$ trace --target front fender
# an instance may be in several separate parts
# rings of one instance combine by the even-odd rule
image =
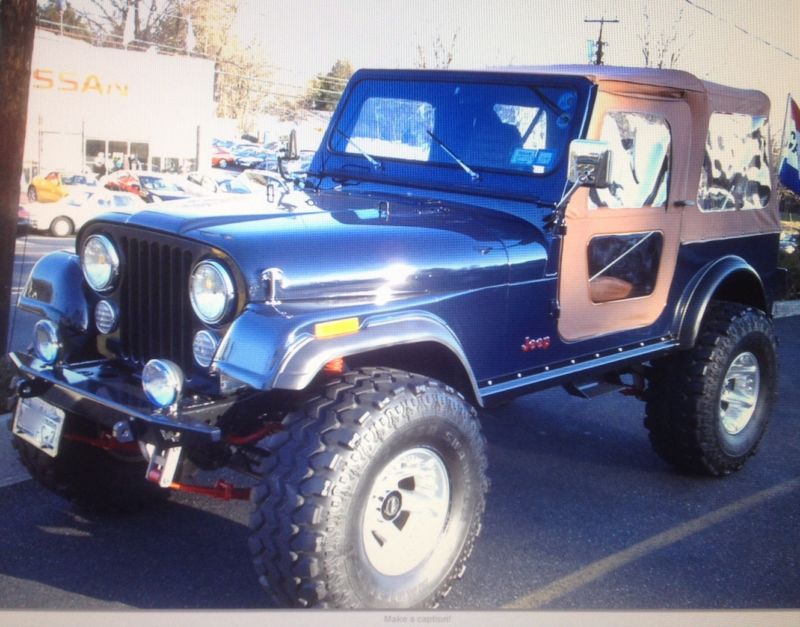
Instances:
[[[86,333],[89,327],[91,304],[87,299],[83,286],[83,276],[78,255],[64,251],[56,251],[44,256],[34,265],[24,291],[20,297],[18,306],[22,309],[53,321],[60,326],[79,333]]]
[[[246,310],[232,325],[223,341],[214,364],[215,369],[255,389],[301,390],[306,388],[329,361],[377,350],[425,342],[439,344],[457,358],[468,378],[476,399],[480,399],[477,383],[459,340],[440,318],[424,311],[413,311],[391,314],[365,316],[359,320],[358,330],[348,335],[322,339],[314,336],[313,327],[320,319],[298,325],[289,318],[268,316],[256,310]]]
[[[768,301],[764,285],[755,269],[743,259],[737,256],[731,255],[717,260],[703,267],[688,284],[680,298],[673,324],[681,348],[690,348],[696,341],[706,311],[712,299],[719,298],[754,306],[768,313],[767,308]]]

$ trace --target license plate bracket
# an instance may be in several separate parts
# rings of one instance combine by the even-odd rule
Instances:
[[[53,458],[57,456],[66,415],[64,411],[37,397],[30,398],[20,398],[17,403],[11,432]]]

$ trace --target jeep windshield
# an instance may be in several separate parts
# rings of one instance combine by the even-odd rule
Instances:
[[[566,81],[557,77],[536,77],[513,75],[513,81],[493,82],[491,73],[435,72],[398,72],[393,75],[372,78],[368,77],[353,81],[328,136],[327,148],[333,154],[327,165],[357,176],[359,171],[366,171],[369,178],[423,178],[435,184],[437,176],[450,184],[474,186],[496,182],[509,177],[532,179],[530,184],[541,196],[542,182],[533,183],[538,179],[552,179],[551,175],[562,170],[570,140],[580,134],[588,91],[587,85],[579,81]],[[545,196],[557,197],[563,185],[562,177],[557,192]]]

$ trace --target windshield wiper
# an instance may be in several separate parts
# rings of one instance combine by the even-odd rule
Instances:
[[[355,143],[349,136],[339,129],[337,127],[336,132],[338,133],[348,141],[349,145],[352,145],[361,155],[367,159],[374,169],[380,169],[382,164]]]
[[[467,165],[445,145],[443,141],[436,136],[431,131],[426,129],[426,133],[462,168],[470,177],[473,182],[477,182],[480,178],[478,174]]]

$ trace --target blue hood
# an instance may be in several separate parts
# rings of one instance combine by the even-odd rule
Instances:
[[[545,236],[538,226],[504,211],[443,201],[421,201],[383,194],[350,193],[337,190],[324,192],[293,192],[279,205],[267,203],[263,197],[194,199],[125,216],[124,223],[178,234],[221,250],[239,270],[248,288],[248,301],[265,301],[270,297],[263,276],[266,269],[279,268],[284,278],[276,295],[285,305],[341,305],[372,302],[378,304],[409,297],[470,290],[503,284],[508,281],[509,247],[528,244],[534,258],[544,264]]]

